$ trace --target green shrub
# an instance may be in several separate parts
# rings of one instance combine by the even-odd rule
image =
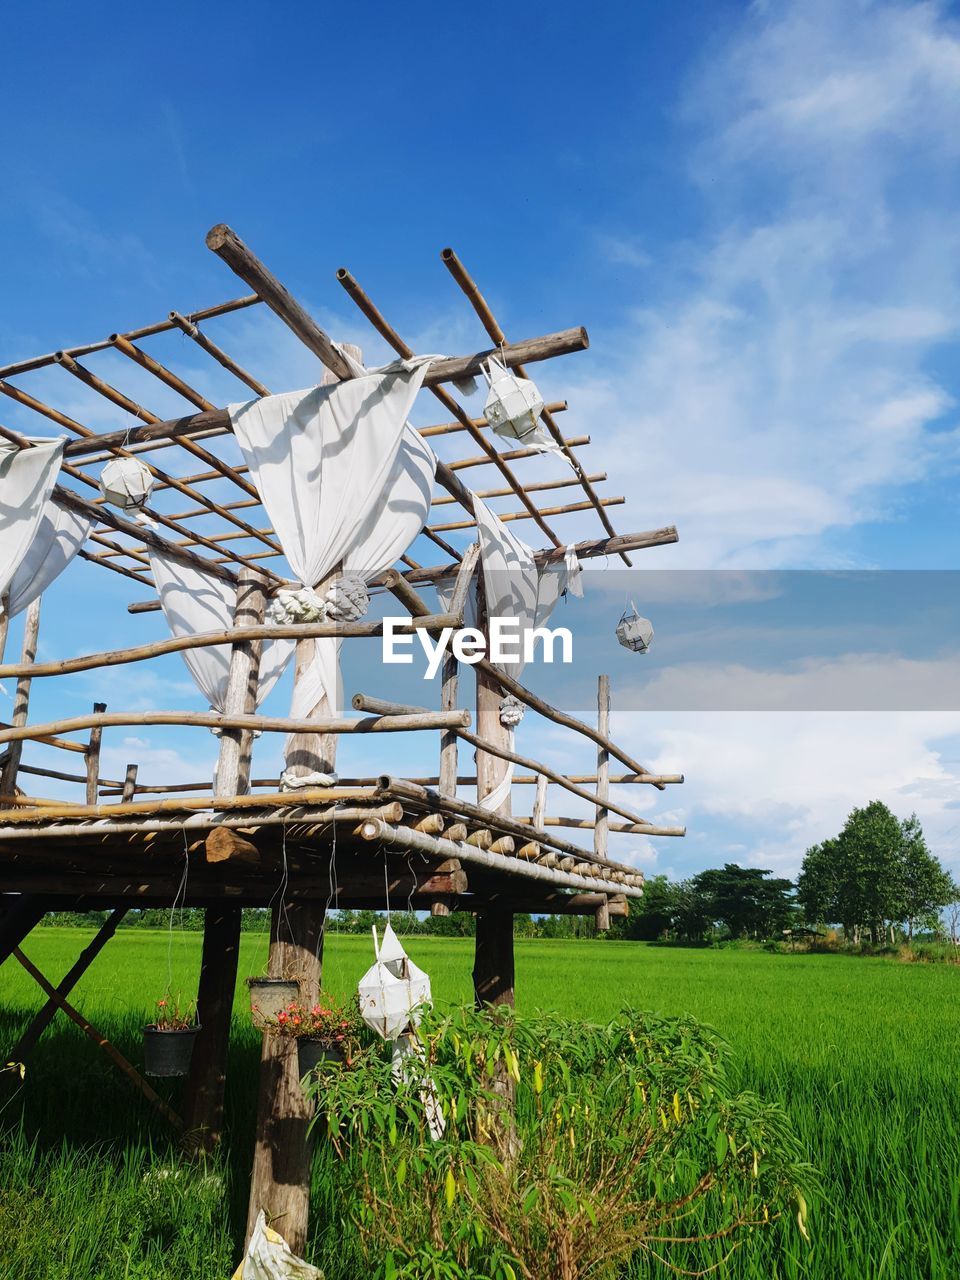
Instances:
[[[519,1018],[509,1008],[486,1012],[429,1013],[419,1031],[424,1060],[409,1056],[400,1081],[382,1051],[370,1051],[354,1071],[327,1067],[311,1087],[319,1105],[314,1123],[341,1158],[351,1190],[348,1214],[356,1224],[371,1272],[385,1280],[508,1280],[613,1276],[638,1252],[686,1273],[714,1266],[748,1237],[789,1212],[806,1236],[804,1188],[812,1177],[782,1109],[729,1086],[725,1047],[715,1034],[692,1019],[628,1013],[601,1027],[557,1017]],[[440,1109],[446,1126],[442,1139],[431,1139],[427,1114],[431,1104]]]

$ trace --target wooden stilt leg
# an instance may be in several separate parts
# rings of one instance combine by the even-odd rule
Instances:
[[[302,1256],[307,1244],[311,1161],[312,1153],[306,1130],[313,1110],[300,1087],[296,1044],[294,1040],[265,1034],[262,1049],[256,1135],[247,1228],[248,1240],[261,1208],[270,1223],[285,1238],[295,1254]],[[297,976],[300,981],[300,1001],[313,1004],[319,997],[322,963],[323,907],[313,903],[294,903],[273,910],[269,976]]]
[[[503,1004],[514,1005],[514,981],[513,914],[506,910],[490,910],[478,913],[475,956],[473,975],[477,1008]]]
[[[219,1142],[222,1129],[229,1038],[237,976],[242,915],[240,907],[228,906],[206,909],[201,969],[197,1003],[198,1032],[185,1093],[184,1112],[188,1150],[211,1151]],[[224,709],[227,713],[248,714],[255,711],[262,641],[247,641],[233,645]],[[215,794],[226,797],[244,794],[249,790],[252,736],[248,731],[227,731],[222,735],[215,784]],[[236,627],[262,624],[266,605],[266,580],[253,570],[244,569],[240,573],[234,617]]]
[[[237,976],[242,910],[239,906],[207,907],[205,918],[202,956],[197,1005],[197,1019],[202,1029],[197,1038],[184,1097],[184,1119],[187,1150],[212,1151],[219,1142],[222,1130],[229,1035]]]

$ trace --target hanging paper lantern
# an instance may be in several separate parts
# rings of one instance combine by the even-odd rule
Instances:
[[[132,510],[142,508],[148,500],[154,484],[154,478],[148,468],[135,457],[119,457],[107,462],[100,475],[99,486],[102,495],[108,502],[125,510]]]
[[[382,942],[378,945],[376,926],[373,932],[376,961],[361,979],[358,990],[361,1016],[367,1025],[386,1040],[394,1040],[411,1025],[419,1021],[417,1010],[432,999],[429,977],[410,960],[388,921],[384,931]]]
[[[649,648],[654,635],[654,629],[651,622],[638,614],[635,605],[631,602],[630,610],[625,610],[616,628],[616,633],[619,643],[624,647],[632,651],[645,653]]]
[[[528,379],[519,378],[492,356],[482,369],[490,386],[484,408],[484,417],[495,433],[502,437],[521,440],[537,430],[540,415],[544,408],[544,402],[534,382]]]

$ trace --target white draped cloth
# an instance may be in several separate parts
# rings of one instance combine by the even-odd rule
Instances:
[[[480,555],[487,617],[514,618],[519,622],[519,658],[497,664],[505,674],[518,679],[524,668],[524,638],[532,629],[545,626],[565,590],[581,596],[580,567],[572,548],[568,548],[564,560],[551,563],[539,570],[532,550],[515,535],[475,494],[474,511],[480,538]],[[498,786],[479,803],[494,811],[509,797],[515,765],[510,762]],[[514,732],[510,729],[510,748],[513,748]]]
[[[53,500],[48,500],[42,514],[38,530],[9,583],[7,610],[11,618],[26,609],[58,577],[74,558],[94,526],[94,519],[61,507]]]
[[[0,440],[0,599],[7,594],[14,576],[37,535],[57,478],[66,437],[53,440],[46,439],[34,441],[34,447],[22,448],[13,443]]]
[[[170,631],[177,637],[232,628],[237,590],[225,581],[151,549],[149,556],[162,610]],[[224,644],[182,651],[182,656],[196,684],[214,711],[223,712],[229,677],[231,645]],[[260,662],[257,701],[258,707],[273,688],[294,653],[295,641],[279,639],[264,643]]]
[[[421,357],[368,371],[345,355],[357,375],[349,380],[230,406],[231,423],[249,470],[291,569],[305,587],[314,588],[339,565],[369,581],[394,563],[418,535],[429,513],[436,463],[432,450],[406,420],[432,357]],[[338,675],[339,640],[315,639],[313,664],[295,686],[290,715],[299,718],[307,717],[325,693],[335,715],[341,703]]]

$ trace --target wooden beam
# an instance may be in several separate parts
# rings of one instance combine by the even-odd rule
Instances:
[[[339,718],[322,721],[253,715],[247,716],[179,711],[169,712],[133,712],[92,714],[36,725],[16,725],[0,731],[0,743],[36,739],[52,734],[91,728],[95,725],[107,727],[158,725],[181,725],[197,727],[290,733],[321,733],[328,734],[351,733],[402,732],[427,729],[462,728],[470,722],[470,711],[461,710],[452,712],[431,712],[408,716],[385,716],[354,719]]]
[[[121,907],[114,910],[91,941],[80,954],[73,966],[57,985],[56,990],[59,996],[65,998],[70,992],[115,932],[121,921],[127,913],[128,908]],[[5,1061],[24,1062],[57,1012],[59,1005],[53,998],[49,998],[8,1054]]]
[[[325,636],[334,638],[377,637],[383,634],[383,624],[378,621],[352,623],[261,624],[178,637],[127,648],[40,663],[27,664],[11,663],[0,665],[0,677],[15,677],[29,673],[32,678],[63,675],[146,660],[189,649],[260,640],[313,638]],[[399,630],[438,630],[458,624],[457,615],[450,613],[417,617],[397,625]]]
[[[40,971],[19,948],[15,948],[13,953],[21,965],[45,992],[50,1000],[94,1042],[174,1129],[182,1132],[183,1124],[181,1119],[109,1040],[59,994]]]

